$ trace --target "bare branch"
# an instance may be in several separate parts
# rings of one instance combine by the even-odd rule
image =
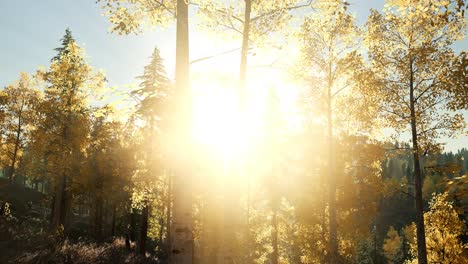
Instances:
[[[292,10],[301,8],[309,6],[312,4],[312,0],[311,0],[306,3],[301,5],[293,6],[284,8],[280,8],[272,10],[269,12],[262,14],[259,15],[255,17],[250,20],[251,22],[252,23],[258,20],[263,18],[274,14],[280,11],[287,10],[285,11],[290,11]]]
[[[193,64],[199,62],[216,57],[222,55],[230,53],[241,49],[242,48],[236,48],[234,49],[233,49],[218,53],[213,55],[200,58],[196,59],[191,61],[190,64]]]
[[[230,14],[224,10],[220,9],[215,9],[215,11],[221,13],[230,17],[239,22],[243,24],[244,22],[244,20],[232,14]],[[196,6],[200,8],[202,8],[200,4],[194,3],[190,3],[190,5],[192,5]]]
[[[415,196],[409,193],[398,188],[395,188],[395,189],[408,196],[413,198],[414,200]]]
[[[442,125],[438,126],[436,125],[432,127],[419,132],[418,135],[419,136],[420,136],[429,132],[437,130],[450,128],[450,125]]]
[[[388,87],[384,85],[383,87],[387,90],[389,91],[398,97],[405,105],[406,106],[407,106],[409,110],[410,108],[410,106],[403,96],[398,93],[398,92],[393,89],[389,88]]]
[[[223,24],[220,26],[222,26],[235,31],[236,32],[240,34],[243,34],[242,31],[239,30],[232,25],[232,22],[231,25],[227,25]]]
[[[385,151],[390,151],[405,150],[413,150],[410,146],[409,148],[405,147],[396,147],[394,148],[384,148]]]
[[[401,118],[401,119],[409,121],[409,116],[405,116],[397,113],[391,110],[385,109],[386,108],[381,108],[381,110],[388,113],[393,114]]]
[[[425,78],[427,79],[422,79],[421,81],[416,84],[415,89],[423,82],[426,81],[430,81],[432,79],[433,82],[423,91],[414,99],[415,104],[418,100],[419,99],[436,84],[435,78]]]
[[[332,98],[334,97],[342,91],[350,86],[350,83],[348,83],[341,88],[334,92],[331,96]]]
[[[152,0],[154,1],[150,1],[153,5],[153,9],[158,9],[156,8],[161,7],[168,12],[175,18],[176,18],[176,14],[174,10],[171,9],[165,5],[163,0],[160,1],[156,0]]]
[[[423,109],[424,110],[420,111],[420,114],[426,113],[424,112],[439,104],[445,101],[446,100],[448,99],[444,97],[445,98],[440,98],[442,99],[438,100],[432,104],[431,104]]]

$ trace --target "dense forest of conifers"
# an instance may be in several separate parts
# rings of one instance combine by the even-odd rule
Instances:
[[[468,146],[460,146],[457,151],[444,151],[442,142],[458,136],[466,137],[466,122],[468,104],[467,53],[453,51],[453,44],[465,38],[467,2],[460,0],[387,0],[384,10],[371,10],[367,23],[358,27],[346,1],[246,0],[237,2],[208,0],[191,1],[97,0],[97,4],[108,18],[114,32],[121,34],[143,33],[148,27],[176,23],[176,66],[174,80],[167,72],[163,58],[172,58],[155,48],[137,80],[138,85],[121,88],[119,93],[109,86],[105,73],[91,68],[84,50],[68,28],[58,44],[49,65],[31,73],[20,72],[18,80],[0,90],[0,263],[159,263],[184,264],[238,263],[253,264],[350,263],[468,263]],[[220,90],[233,88],[232,98],[216,97],[219,102],[201,114],[189,84],[196,82],[190,74],[188,29],[194,15],[206,30],[231,35],[241,45],[238,77],[219,83]],[[276,87],[262,87],[262,80],[250,85],[248,62],[252,49],[267,49],[282,37],[298,40],[299,58],[292,57],[283,71],[294,85],[279,82]],[[286,89],[298,89],[293,109],[283,102]],[[265,90],[260,99],[251,99],[254,89]],[[194,135],[196,128],[206,135],[202,140]],[[216,79],[215,73],[201,72],[209,79]],[[126,104],[119,108],[112,101],[122,101]],[[217,112],[216,118],[209,119],[211,112]]]

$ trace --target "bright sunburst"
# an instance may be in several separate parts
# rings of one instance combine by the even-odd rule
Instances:
[[[278,99],[278,112],[288,128],[296,131],[300,129],[300,120],[297,113],[297,89],[283,81],[278,77],[267,79],[263,76],[258,76],[262,78],[253,79],[248,87],[249,92],[245,111],[241,111],[239,100],[239,88],[233,80],[212,78],[206,80],[193,81],[193,136],[196,143],[204,154],[222,155],[223,159],[232,160],[237,160],[256,147],[257,141],[262,135],[264,128],[266,106],[268,99],[268,89],[274,89]]]

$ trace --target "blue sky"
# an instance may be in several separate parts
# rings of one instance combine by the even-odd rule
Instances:
[[[0,88],[17,79],[20,71],[33,72],[40,66],[46,66],[55,54],[54,48],[58,46],[66,28],[69,27],[79,44],[83,45],[89,57],[90,63],[96,68],[101,68],[105,70],[111,83],[119,85],[132,82],[134,77],[140,74],[153,49],[157,45],[161,51],[162,56],[167,58],[166,64],[169,72],[173,71],[174,40],[175,36],[172,28],[165,29],[149,30],[140,35],[119,36],[109,32],[109,24],[106,18],[101,15],[101,10],[94,0],[18,0],[10,1],[0,0],[0,30],[2,38],[0,42]],[[381,1],[356,1],[352,8],[357,13],[359,21],[364,21],[368,14],[369,7],[379,8],[383,5]],[[216,51],[211,49],[205,49],[198,42],[195,47],[191,46],[193,58],[202,57]]]
[[[111,85],[120,86],[134,82],[134,77],[141,74],[145,65],[155,46],[159,48],[166,61],[168,72],[171,76],[174,68],[173,60],[175,53],[174,44],[175,36],[173,26],[166,29],[149,30],[140,35],[120,36],[109,32],[109,24],[105,17],[101,15],[101,10],[94,0],[16,0],[12,1],[0,0],[0,87],[4,87],[18,78],[20,71],[35,72],[39,66],[47,66],[56,52],[53,49],[60,45],[60,38],[64,35],[65,28],[69,27],[78,43],[85,48],[90,63],[94,68],[104,69]],[[204,34],[192,34],[191,53],[193,59],[232,49],[221,42],[217,42],[208,38],[204,38]],[[383,0],[374,0],[360,1],[351,1],[351,11],[355,13],[359,23],[364,23],[369,13],[369,8],[381,9],[383,5]],[[452,150],[463,147],[468,147],[468,136],[461,139],[451,141],[448,148]],[[468,47],[468,38],[456,45],[455,49],[459,51]],[[238,68],[233,66],[234,71]]]
[[[58,46],[66,28],[69,27],[80,45],[84,46],[89,57],[90,63],[96,68],[103,68],[113,84],[131,83],[133,77],[139,74],[156,44],[158,44],[164,55],[170,48],[173,32],[167,31],[162,34],[154,31],[137,36],[127,36],[123,37],[109,33],[109,25],[105,17],[101,16],[101,11],[94,0],[43,0],[39,1],[29,0],[1,1],[0,2],[0,29],[2,41],[0,41],[0,88],[16,79],[20,71],[33,72],[40,66],[47,66],[56,52],[52,50]]]

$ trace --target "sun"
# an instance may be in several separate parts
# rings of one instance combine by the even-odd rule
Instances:
[[[197,146],[202,155],[216,155],[223,159],[228,160],[236,159],[240,156],[251,139],[246,133],[245,127],[248,126],[243,117],[242,112],[239,107],[239,98],[236,88],[226,82],[212,81],[194,88],[193,99],[193,108],[192,135]]]
[[[236,81],[229,78],[212,76],[208,79],[192,80],[192,95],[193,99],[192,120],[192,135],[199,155],[214,156],[224,162],[235,162],[245,158],[255,151],[265,132],[265,111],[267,111],[268,89],[275,89],[279,98],[278,111],[284,121],[285,129],[298,130],[299,126],[297,103],[297,89],[279,78],[260,76],[263,78],[252,78],[249,83],[247,104],[244,109],[240,109],[239,96],[239,88]]]
[[[240,159],[244,159],[256,149],[265,131],[264,127],[266,106],[268,99],[269,89],[275,89],[280,101],[278,112],[280,112],[288,130],[297,131],[301,129],[301,119],[297,105],[299,96],[298,89],[289,79],[288,73],[271,67],[250,67],[247,79],[247,103],[244,109],[239,108],[239,83],[237,71],[240,62],[238,53],[234,52],[225,54],[216,51],[224,51],[226,46],[236,46],[236,43],[227,41],[223,39],[214,41],[212,36],[195,38],[193,43],[195,58],[210,58],[194,63],[191,67],[192,74],[191,78],[192,102],[192,136],[198,153],[202,156],[214,156],[225,161],[232,162]],[[250,65],[268,62],[279,56],[276,50],[264,49],[257,49],[255,58],[251,57]],[[210,57],[211,53],[224,55]],[[299,49],[292,49],[293,55]],[[206,75],[207,70],[210,74]]]

